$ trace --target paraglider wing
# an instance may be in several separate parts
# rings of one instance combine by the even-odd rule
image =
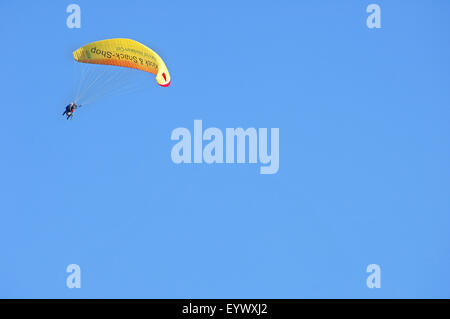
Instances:
[[[115,39],[110,39],[93,42],[82,47],[73,52],[74,59],[79,62],[95,64],[112,65],[132,68],[151,73],[156,75],[156,80],[158,84],[164,87],[169,86],[171,81],[169,73],[162,59],[152,50],[146,46],[134,40],[128,39],[117,38]]]

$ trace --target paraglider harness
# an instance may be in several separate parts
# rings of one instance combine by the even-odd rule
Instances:
[[[81,107],[81,105],[77,105],[76,103],[72,103],[68,105],[67,105],[65,110],[62,115],[66,115],[68,117],[66,118],[68,121],[69,117],[72,121],[74,111],[79,107]]]

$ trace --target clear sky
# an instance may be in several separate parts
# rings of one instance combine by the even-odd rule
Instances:
[[[68,1],[4,1],[0,2],[2,51],[0,135],[0,298],[450,298],[450,126],[450,1],[246,1],[129,1],[73,1],[81,6],[81,29],[68,29],[66,23]],[[150,46],[164,59],[173,79],[170,88],[159,87],[150,73],[143,92],[103,99],[78,110],[73,121],[67,121],[60,115],[70,100],[78,65],[73,61],[72,51],[89,42],[116,37],[131,38]],[[280,128],[280,167],[277,175],[259,175],[260,164],[174,164],[171,159],[171,131],[180,126],[193,130],[194,119],[202,119],[204,127]],[[66,288],[66,266],[78,263],[82,273],[82,289]],[[382,29],[368,29],[366,7],[371,3],[380,4]],[[381,289],[368,289],[366,267],[371,263],[381,265]]]

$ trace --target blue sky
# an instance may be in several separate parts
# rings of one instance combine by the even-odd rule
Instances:
[[[82,29],[68,29],[66,8],[71,2],[1,1],[2,61],[0,135],[1,155],[0,210],[0,298],[450,298],[450,233],[450,133],[449,129],[450,81],[449,1],[376,1],[381,7],[382,29],[367,29],[366,22],[368,1],[224,1],[218,2],[80,1]],[[173,79],[170,88],[160,88],[152,76],[148,77],[145,91],[100,100],[79,110],[70,123],[60,115],[70,99],[77,67],[70,52],[91,41],[123,36],[144,43],[162,55]],[[259,164],[177,165],[172,162],[170,133],[179,126],[193,130],[193,119],[202,119],[204,127],[280,128],[280,169],[276,175],[260,175]],[[82,268],[82,289],[66,288],[66,266],[75,263]],[[366,266],[373,263],[381,265],[381,289],[366,288]]]

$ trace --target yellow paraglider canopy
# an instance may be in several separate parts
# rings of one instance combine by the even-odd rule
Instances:
[[[110,39],[93,42],[82,47],[73,52],[74,59],[79,62],[95,64],[112,65],[132,68],[151,73],[156,75],[156,80],[159,85],[166,87],[170,85],[171,81],[170,75],[166,66],[162,59],[152,50],[146,46],[134,40],[121,38]]]

